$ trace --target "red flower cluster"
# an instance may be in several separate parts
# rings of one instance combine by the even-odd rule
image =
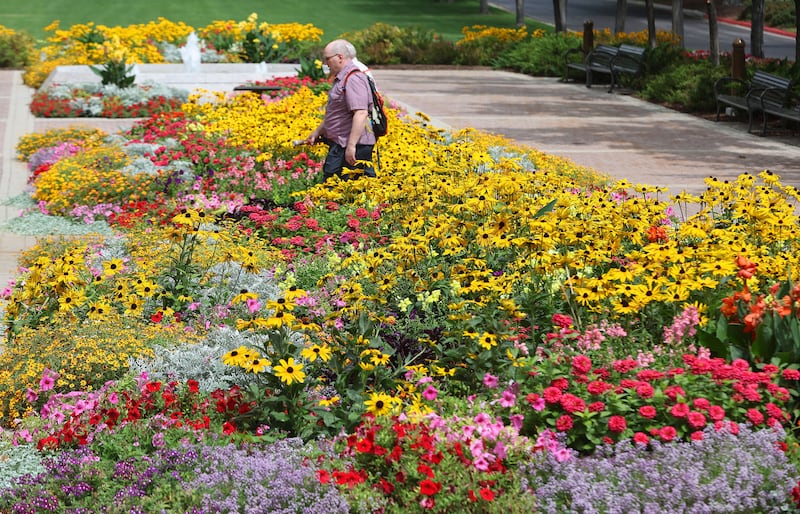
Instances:
[[[116,97],[111,97],[95,94],[90,96],[101,98],[103,107],[101,113],[94,117],[111,118],[127,118],[146,117],[165,112],[179,111],[182,103],[181,99],[159,96],[128,106],[123,105],[120,99]],[[92,114],[76,106],[71,98],[51,98],[45,89],[34,93],[30,106],[30,111],[35,117],[54,118],[83,117],[93,116]],[[74,97],[86,96],[86,94],[76,90]]]
[[[226,391],[218,390],[208,395],[201,394],[197,380],[188,380],[184,386],[174,381],[164,383],[157,381],[144,382],[137,390],[105,390],[100,394],[77,400],[75,406],[64,409],[60,407],[65,399],[64,395],[54,395],[42,409],[43,418],[61,420],[50,427],[47,435],[39,439],[36,447],[49,449],[89,444],[97,432],[112,430],[123,425],[153,418],[160,419],[164,429],[174,428],[197,432],[212,430],[212,426],[221,426],[221,432],[227,436],[237,430],[231,419],[251,410],[252,405],[244,399],[242,392],[236,386]],[[66,411],[68,415],[52,415],[57,411]]]
[[[610,370],[602,368],[593,369],[588,357],[581,355],[569,359],[545,363],[531,373],[522,387],[528,388],[525,426],[532,430],[528,435],[548,426],[566,434],[568,445],[580,451],[591,452],[601,439],[611,442],[630,437],[638,443],[647,443],[652,436],[666,442],[677,438],[698,439],[709,423],[718,428],[727,426],[726,421],[748,422],[757,427],[788,423],[790,418],[783,406],[791,399],[788,390],[777,383],[781,378],[800,379],[800,374],[789,371],[780,375],[778,366],[766,365],[759,371],[753,371],[745,360],[736,360],[731,363],[719,358],[702,358],[691,355],[683,356],[686,367],[667,370],[640,369],[635,361],[629,359],[613,362]]]
[[[426,510],[435,509],[437,496],[443,493],[456,494],[455,485],[448,482],[448,466],[462,467],[465,472],[479,474],[476,487],[466,487],[463,491],[466,502],[493,501],[502,491],[498,489],[496,478],[507,472],[500,459],[493,461],[486,472],[477,472],[469,455],[469,450],[460,442],[440,441],[431,427],[424,423],[414,423],[393,419],[391,426],[380,425],[372,415],[366,415],[364,420],[353,433],[344,438],[341,453],[342,457],[353,457],[358,465],[344,470],[320,471],[319,480],[324,483],[332,482],[349,488],[368,482],[371,487],[379,491],[398,507],[405,501],[412,502]]]

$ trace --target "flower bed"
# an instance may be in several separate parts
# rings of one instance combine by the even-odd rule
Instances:
[[[55,84],[34,93],[30,106],[31,113],[35,116],[49,118],[90,117],[117,118],[129,118],[148,117],[161,113],[180,110],[181,105],[187,101],[190,92],[184,90],[152,83],[134,85],[130,87],[122,88],[112,85],[93,84],[73,85],[63,85]]]
[[[468,129],[448,134],[391,107],[391,136],[380,140],[380,180],[358,178],[321,184],[322,147],[296,147],[287,142],[312,132],[326,97],[308,86],[293,87],[291,94],[190,100],[181,111],[158,114],[113,137],[92,131],[61,131],[24,137],[17,150],[29,162],[36,214],[65,217],[85,225],[88,236],[44,241],[22,256],[19,278],[3,292],[8,341],[0,356],[0,454],[14,456],[0,508],[36,511],[32,504],[90,508],[99,496],[127,511],[134,496],[148,510],[236,511],[224,500],[251,505],[250,491],[272,490],[279,497],[300,497],[297,487],[331,511],[590,511],[591,491],[604,490],[593,503],[596,512],[693,509],[732,513],[792,509],[797,481],[797,445],[793,434],[798,359],[789,349],[797,329],[796,191],[768,172],[742,176],[734,184],[708,179],[709,194],[702,199],[681,195],[670,200],[687,212],[698,212],[683,219],[655,188],[612,182],[570,162]],[[233,463],[247,460],[261,478],[230,482],[227,469],[197,468],[197,456],[220,447]],[[665,482],[686,488],[685,495],[666,489],[653,471],[643,479],[654,486],[636,491],[612,476],[638,476],[656,469]],[[270,451],[296,463],[291,484],[269,471],[275,468]],[[64,469],[82,479],[63,488]],[[735,459],[736,468],[722,468],[720,458]],[[52,452],[52,461],[29,449]]]

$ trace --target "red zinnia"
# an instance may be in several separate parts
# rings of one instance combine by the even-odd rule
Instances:
[[[570,430],[573,426],[573,420],[571,416],[567,415],[561,415],[556,421],[556,430],[563,432]]]

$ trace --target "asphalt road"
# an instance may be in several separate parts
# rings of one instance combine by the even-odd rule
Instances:
[[[567,30],[582,31],[585,20],[593,20],[594,30],[613,29],[615,25],[616,0],[567,0]],[[710,50],[709,24],[703,11],[684,10],[684,34],[685,48],[693,50]],[[793,37],[764,32],[764,52],[766,57],[795,59],[795,41]],[[719,47],[721,51],[732,51],[733,42],[738,39],[745,41],[745,53],[750,54],[750,28],[737,25],[720,23],[718,28],[719,36]],[[554,25],[553,0],[524,0],[524,13],[526,17]],[[625,24],[625,32],[637,32],[647,29],[646,11],[644,2],[628,0]],[[656,29],[671,31],[672,27],[671,10],[669,6],[655,5]],[[515,13],[515,0],[492,0],[493,5]]]

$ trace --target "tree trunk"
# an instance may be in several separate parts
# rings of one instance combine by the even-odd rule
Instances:
[[[651,48],[655,48],[656,44],[656,32],[655,19],[654,4],[654,0],[645,0],[648,32],[648,44]]]
[[[754,57],[763,58],[764,24],[764,8],[765,0],[752,0],[751,23],[751,52]]]
[[[525,25],[524,2],[524,0],[516,0],[516,23],[517,27],[524,27]]]
[[[684,46],[684,23],[683,0],[672,0],[672,32],[679,40],[679,45],[682,49]]]
[[[614,33],[617,34],[625,31],[625,20],[627,8],[627,0],[617,0],[616,5],[616,9],[615,26]]]
[[[566,28],[565,9],[562,9],[562,5],[567,1],[565,0],[553,0],[554,14],[554,29],[556,33],[566,32]]]
[[[488,0],[480,0],[480,14],[485,15],[489,13],[489,4]]]
[[[713,0],[706,0],[707,11],[709,23],[710,51],[710,55],[711,61],[714,66],[718,66],[720,63],[719,40],[718,31],[718,23],[715,5]]]

